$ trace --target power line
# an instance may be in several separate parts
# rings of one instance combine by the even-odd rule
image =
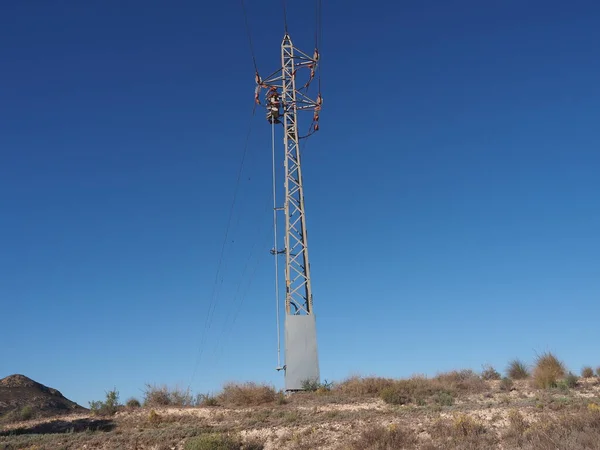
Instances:
[[[250,29],[247,14],[247,9],[246,11],[244,0],[241,0],[241,4],[244,18],[245,26],[246,31],[249,43],[251,53],[255,70],[256,73],[258,73],[258,69],[256,60],[255,55],[251,32]]]
[[[211,295],[208,311],[206,318],[196,361],[190,383],[190,387],[194,379],[204,350],[204,346],[208,329],[210,329],[215,309],[218,301],[217,288],[223,263],[225,250],[231,226],[233,214],[239,190],[240,182],[246,158],[256,107],[254,105],[243,149],[241,161],[238,171],[235,185],[233,198],[229,210],[229,215],[226,229],[221,249]]]

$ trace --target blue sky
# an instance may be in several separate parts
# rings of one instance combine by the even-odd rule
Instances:
[[[597,347],[600,286],[600,126],[600,58],[600,6],[595,2],[522,1],[486,2],[366,2],[329,0],[323,2],[321,131],[308,141],[304,154],[304,177],[322,377],[334,381],[354,373],[399,376],[494,364],[500,370],[514,356],[530,361],[538,351],[553,350],[576,372],[583,364],[600,365]],[[227,381],[261,380],[282,387],[282,375],[276,372],[276,341],[270,218],[270,128],[260,110],[252,120],[254,73],[240,3],[108,1],[94,2],[3,2],[0,8],[0,101],[0,341],[0,377],[19,372],[57,389],[84,406],[115,386],[124,398],[140,395],[145,383],[188,386],[196,392],[213,391]],[[278,68],[283,27],[280,2],[246,1],[259,71],[266,74]],[[288,2],[289,29],[296,46],[313,52],[314,6]],[[219,277],[214,281],[248,126],[252,131]],[[213,298],[217,304],[198,366],[196,362],[209,305]]]

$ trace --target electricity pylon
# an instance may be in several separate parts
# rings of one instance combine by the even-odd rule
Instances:
[[[277,233],[277,211],[284,210],[285,219],[284,250],[277,250],[277,234],[275,237],[275,247],[272,251],[276,258],[281,254],[285,254],[285,365],[277,369],[285,369],[285,386],[287,391],[302,390],[305,381],[320,382],[320,376],[309,259],[300,148],[300,140],[307,137],[317,131],[322,99],[320,92],[315,100],[308,97],[308,89],[315,77],[319,56],[317,49],[311,57],[294,47],[290,35],[286,32],[281,45],[281,69],[264,80],[256,73],[257,88],[255,98],[259,104],[261,89],[267,89],[266,99],[267,119],[272,125],[274,133],[275,125],[283,124],[284,158],[284,181],[285,197],[283,209],[274,204],[274,226]],[[306,136],[299,136],[298,117],[300,111],[313,111],[313,120]],[[302,76],[307,80],[299,89],[297,79]]]

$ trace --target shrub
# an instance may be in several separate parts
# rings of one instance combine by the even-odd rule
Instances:
[[[496,440],[495,433],[489,433],[484,423],[466,414],[462,413],[456,415],[450,419],[439,419],[433,423],[429,434],[435,439],[443,442],[442,446],[432,448],[441,449],[483,449],[496,448],[495,443]]]
[[[177,388],[170,389],[166,386],[159,386],[147,384],[144,393],[144,405],[152,407],[171,406],[184,407],[189,406],[193,406],[194,402],[189,389],[184,390]]]
[[[185,442],[184,450],[238,450],[242,449],[249,450],[261,450],[265,447],[262,444],[255,442],[245,445],[237,438],[227,435],[215,433],[205,434],[196,437],[190,438]]]
[[[436,404],[443,406],[449,406],[453,404],[456,393],[456,389],[451,385],[442,383],[437,379],[430,379],[420,376],[416,376],[411,378],[402,380],[397,380],[388,386],[382,389],[380,396],[386,403],[397,405],[402,405],[412,403],[419,405],[426,405],[428,400],[432,401]]]
[[[126,407],[131,408],[129,409],[140,408],[141,406],[141,405],[140,401],[135,398],[129,398],[126,402]]]
[[[577,385],[578,381],[578,377],[571,372],[569,372],[565,378],[566,385],[570,388],[575,388]]]
[[[34,417],[34,413],[33,409],[29,406],[24,406],[19,412],[19,419],[22,421],[26,421],[31,419]]]
[[[391,386],[394,382],[394,380],[376,377],[362,377],[354,376],[356,377],[351,377],[340,383],[335,386],[334,390],[338,391],[344,394],[354,396],[379,396],[383,389]]]
[[[482,379],[487,381],[494,380],[498,380],[502,379],[500,374],[495,368],[490,365],[485,365],[482,372],[481,377]]]
[[[409,391],[406,386],[400,383],[396,383],[395,385],[385,388],[381,391],[380,396],[386,403],[394,405],[402,405],[410,403],[412,401],[412,397]]]
[[[196,402],[196,406],[207,407],[211,407],[218,406],[218,401],[216,397],[210,394],[198,394],[197,397]]]
[[[597,367],[595,371],[596,375],[596,376],[600,377],[600,366],[598,367]]]
[[[161,416],[153,409],[149,412],[148,419],[148,420],[150,423],[155,425],[160,423],[162,420],[162,416]]]
[[[462,370],[458,371],[454,371],[438,374],[433,380],[439,385],[440,389],[444,389],[448,391],[458,391],[464,393],[477,393],[482,392],[488,389],[487,385],[478,374],[471,370]]]
[[[513,388],[514,387],[514,383],[512,379],[507,377],[503,377],[501,381],[499,387],[501,391],[510,392]]]
[[[537,358],[533,373],[533,383],[536,388],[546,389],[556,387],[558,380],[564,377],[566,372],[564,364],[554,355],[551,353],[544,353]]]
[[[527,421],[526,421],[521,413],[517,410],[511,410],[508,414],[509,430],[508,428],[507,432],[512,434],[518,436],[522,435],[527,429],[529,425]]]
[[[453,418],[453,430],[456,435],[461,436],[478,436],[485,433],[486,429],[484,425],[480,422],[472,417],[466,414],[459,414]]]
[[[433,400],[437,405],[442,406],[451,406],[454,404],[455,400],[453,396],[449,393],[444,391],[439,392],[433,396]]]
[[[100,401],[93,401],[89,402],[91,412],[95,415],[102,416],[111,416],[115,414],[118,410],[120,406],[119,401],[119,392],[114,389],[111,391],[106,392],[106,398],[104,402]]]
[[[418,438],[411,430],[392,424],[388,428],[378,425],[372,426],[363,431],[357,440],[355,440],[350,448],[354,450],[376,449],[396,449],[411,448],[418,443]]]
[[[218,403],[236,406],[255,406],[275,402],[277,399],[277,393],[273,387],[266,385],[257,384],[252,382],[241,384],[229,383],[224,386],[222,391],[217,397]]]
[[[287,400],[285,395],[284,392],[280,391],[277,395],[277,402],[279,405],[283,405],[287,404]]]
[[[518,359],[513,359],[515,360],[510,361],[506,370],[508,377],[513,380],[520,380],[529,378],[530,374],[527,365]]]
[[[322,383],[317,380],[306,379],[308,380],[303,380],[301,384],[304,391],[313,392],[327,392],[331,390],[333,386],[333,383],[326,380]]]
[[[586,366],[582,368],[581,372],[581,376],[584,378],[591,378],[594,376],[594,372],[591,366]]]

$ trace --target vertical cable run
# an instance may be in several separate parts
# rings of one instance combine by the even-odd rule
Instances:
[[[276,189],[276,175],[275,152],[275,141],[274,120],[272,123],[272,176],[273,202],[273,218],[274,240],[274,244],[275,272],[275,289],[276,311],[277,319],[276,317],[277,339],[277,369],[281,368],[281,346],[280,342],[281,338],[280,333],[280,308],[279,285],[279,267],[278,260],[279,258],[277,242],[277,212]]]

